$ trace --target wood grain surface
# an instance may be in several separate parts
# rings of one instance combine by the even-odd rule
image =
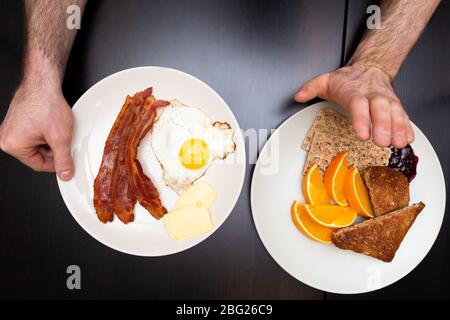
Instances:
[[[132,67],[150,65],[171,67],[190,73],[206,82],[222,96],[233,111],[242,128],[273,129],[304,106],[293,102],[292,95],[303,82],[320,73],[337,68],[351,53],[364,27],[366,5],[356,0],[285,1],[261,0],[106,1],[89,1],[82,24],[69,60],[64,85],[65,96],[71,105],[93,84],[116,71]],[[206,241],[191,249],[172,256],[157,258],[140,258],[116,252],[93,239],[73,219],[60,196],[54,175],[35,173],[4,153],[0,153],[0,298],[84,298],[273,299],[323,299],[344,297],[324,293],[298,282],[279,267],[264,248],[257,234],[252,220],[249,197],[253,165],[249,164],[242,193],[234,210],[223,226]],[[426,134],[437,151],[448,180],[450,157],[448,145],[450,112],[450,38],[448,32],[449,2],[443,3],[397,78],[395,86],[412,119]],[[449,238],[446,218],[436,244],[423,262],[410,275],[388,288],[366,295],[345,297],[382,298],[433,298],[449,297]],[[20,80],[23,43],[23,6],[19,0],[1,0],[0,8],[0,120],[4,117],[15,88]],[[69,291],[66,287],[66,267],[72,264],[79,265],[82,271],[82,290]]]

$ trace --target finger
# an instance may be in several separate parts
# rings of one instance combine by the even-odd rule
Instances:
[[[0,149],[14,157],[27,166],[36,171],[41,172],[54,172],[53,160],[45,154],[41,152],[39,147],[34,146],[24,147],[21,142],[16,136],[6,136],[5,131],[4,133],[1,126],[0,129]]]
[[[406,146],[407,142],[406,130],[405,123],[405,119],[404,117],[405,113],[400,103],[395,101],[391,103],[391,125],[392,145],[397,148],[402,148]]]
[[[53,160],[53,153],[49,146],[47,145],[43,145],[39,147],[38,150],[41,154],[48,158],[52,158]]]
[[[0,124],[0,142],[2,141],[2,134],[3,128],[3,124]],[[2,147],[1,142],[0,145],[0,150],[2,150]]]
[[[52,151],[53,155],[54,165],[56,173],[61,180],[66,181],[70,180],[73,175],[73,163],[71,153],[71,134],[70,130],[67,132],[61,133],[57,135],[53,134],[47,135],[46,139]]]
[[[295,95],[294,99],[298,102],[304,103],[314,98],[319,97],[326,99],[328,90],[329,80],[329,72],[318,76],[307,82],[303,85]]]
[[[380,96],[375,97],[370,99],[370,112],[372,124],[372,133],[374,141],[377,145],[384,147],[389,146],[391,142],[391,118],[390,103],[388,99],[384,97]]]
[[[404,117],[404,119],[406,131],[407,140],[408,144],[412,143],[414,141],[415,137],[414,131],[413,130],[412,125],[407,114],[405,112]]]
[[[358,138],[364,141],[370,139],[370,121],[369,102],[367,98],[363,96],[355,96],[350,99],[348,108],[351,114],[352,122],[355,133]]]
[[[22,156],[17,156],[17,159],[32,169],[38,172],[54,172],[54,166],[53,159],[46,157],[42,154],[41,153],[36,151],[35,153],[31,155],[26,157]]]

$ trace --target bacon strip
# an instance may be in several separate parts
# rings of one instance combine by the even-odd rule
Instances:
[[[167,105],[166,101],[156,101],[152,95],[152,87],[138,93],[132,97],[128,96],[112,128],[105,144],[102,162],[97,176],[94,182],[94,204],[99,220],[104,223],[113,221],[114,212],[124,224],[134,221],[134,207],[137,200],[158,219],[167,212],[161,203],[158,190],[154,186],[150,178],[145,175],[139,162],[136,158],[139,144],[142,139],[151,128],[156,114],[156,108]]]
[[[126,127],[121,136],[119,141],[117,161],[115,171],[113,175],[113,201],[114,211],[121,221],[125,224],[134,221],[134,214],[133,210],[137,200],[133,189],[128,182],[128,175],[125,163],[125,154],[126,146],[134,128],[133,124],[136,120],[137,116],[143,107],[143,99],[141,93],[137,93],[133,98],[133,104],[135,105],[135,109],[131,116],[125,120],[126,124]]]
[[[161,100],[155,100],[147,99],[143,108],[143,114],[135,128],[133,133],[128,142],[126,151],[125,160],[128,172],[129,182],[135,192],[136,197],[139,202],[151,215],[157,219],[159,219],[168,212],[162,204],[159,197],[159,193],[149,177],[145,175],[141,165],[137,158],[137,153],[139,145],[141,141],[152,127],[156,114],[156,109],[168,105],[169,102]]]
[[[94,206],[99,220],[104,223],[112,221],[114,209],[113,202],[114,191],[113,186],[113,176],[117,162],[119,141],[127,125],[127,119],[133,115],[133,98],[127,96],[126,100],[111,130],[105,143],[102,161],[98,174],[94,182]]]

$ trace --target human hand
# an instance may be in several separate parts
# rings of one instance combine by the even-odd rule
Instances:
[[[14,95],[6,116],[0,127],[0,148],[5,152],[13,156],[36,171],[49,172],[55,172],[63,180],[70,180],[73,175],[73,164],[71,154],[71,143],[73,123],[73,117],[71,109],[62,95],[60,87],[37,81],[32,84],[22,83]]]
[[[414,133],[407,115],[392,87],[390,76],[377,66],[355,63],[332,72],[323,74],[305,83],[295,95],[295,100],[302,103],[306,102],[316,97],[334,101],[342,106],[350,112],[353,126],[356,136],[362,140],[367,140],[372,136],[375,143],[380,146],[387,146],[392,145],[400,149],[414,140]]]

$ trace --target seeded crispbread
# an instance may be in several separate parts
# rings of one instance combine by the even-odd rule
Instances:
[[[348,163],[357,167],[360,172],[368,166],[385,166],[388,164],[391,153],[390,149],[377,146],[370,140],[368,141],[361,141],[356,138],[352,139],[337,135],[323,132],[316,130],[309,150],[304,169],[304,173],[312,164],[316,163],[321,173],[323,174],[333,158],[342,151],[348,150]]]
[[[302,147],[305,151],[309,151],[315,133],[319,131],[324,133],[328,133],[333,134],[337,136],[341,136],[350,139],[356,139],[352,127],[351,120],[340,113],[329,108],[324,108],[318,112],[314,121],[303,142]]]

